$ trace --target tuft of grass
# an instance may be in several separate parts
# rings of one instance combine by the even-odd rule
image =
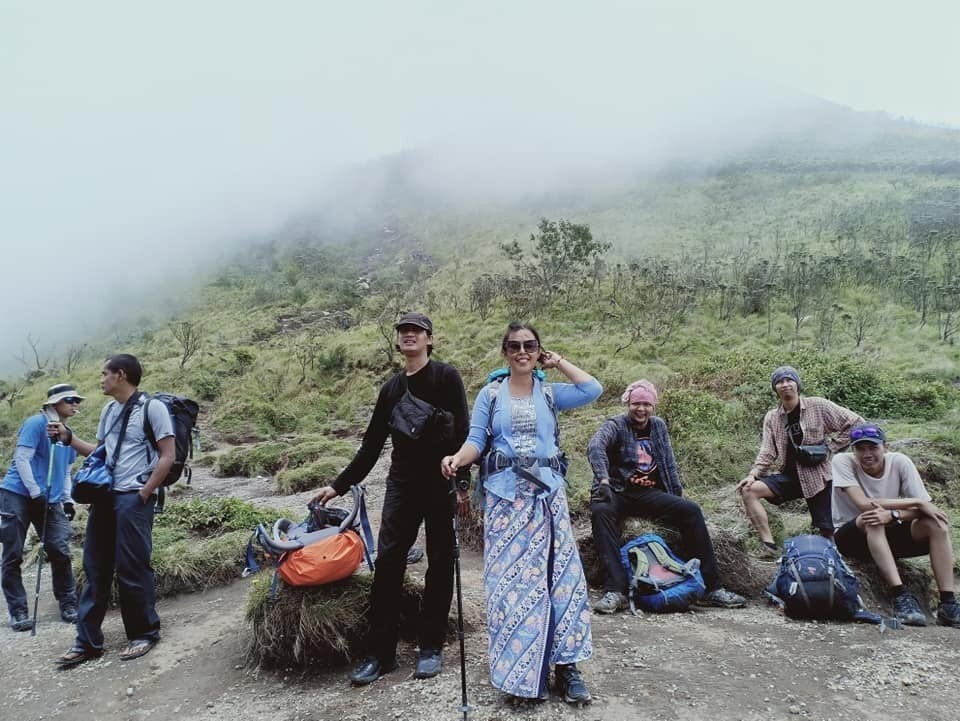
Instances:
[[[248,663],[256,666],[287,667],[292,665],[329,667],[343,664],[359,658],[368,628],[369,598],[373,575],[362,571],[342,581],[317,587],[291,587],[280,581],[275,599],[271,599],[272,572],[264,571],[254,577],[249,597],[246,616],[252,630],[246,641],[245,655]],[[400,635],[404,640],[415,641],[422,587],[407,576],[404,581],[400,605],[401,610]],[[447,634],[455,632],[455,623],[451,618]]]

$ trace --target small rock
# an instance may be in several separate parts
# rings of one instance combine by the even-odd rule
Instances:
[[[791,705],[788,710],[791,714],[798,715],[801,713],[801,708],[797,705]]]
[[[128,697],[132,697],[134,693],[134,688],[132,687],[127,687],[126,690],[126,696]]]

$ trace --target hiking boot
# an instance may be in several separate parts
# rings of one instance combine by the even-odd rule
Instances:
[[[396,660],[388,664],[384,664],[374,656],[369,656],[362,661],[353,671],[350,676],[350,680],[353,685],[366,685],[375,681],[383,675],[397,668]]]
[[[893,608],[895,617],[903,624],[909,626],[927,626],[927,621],[926,616],[923,612],[917,599],[911,593],[902,593],[893,599]]]
[[[11,628],[15,631],[28,631],[32,629],[34,625],[32,620],[26,611],[18,611],[11,614],[9,623]]]
[[[424,648],[420,650],[414,673],[414,678],[419,679],[425,679],[433,677],[439,674],[442,668],[442,656],[440,651],[432,648]]]
[[[594,606],[593,610],[598,613],[605,614],[613,614],[628,607],[628,599],[624,594],[617,591],[607,591]]]
[[[590,703],[592,698],[580,672],[575,664],[557,664],[555,669],[557,692],[562,693],[565,703],[579,705]]]
[[[781,558],[782,554],[779,548],[772,548],[764,543],[761,542],[757,555],[758,559],[766,561],[777,561]]]
[[[64,622],[72,624],[77,622],[78,614],[76,606],[71,604],[66,604],[61,607],[61,618]]]
[[[950,626],[955,627],[960,627],[960,605],[955,601],[951,601],[946,603],[942,603],[939,608],[937,614],[937,621],[938,625]]]
[[[746,599],[743,597],[722,587],[720,587],[709,592],[697,602],[698,605],[725,608],[743,608],[746,604]]]

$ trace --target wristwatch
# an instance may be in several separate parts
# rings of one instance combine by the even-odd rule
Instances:
[[[469,477],[465,478],[457,478],[456,483],[457,490],[462,491],[468,491],[470,486],[470,481]]]
[[[900,511],[896,509],[892,509],[890,512],[893,520],[897,525],[902,525],[902,515]]]

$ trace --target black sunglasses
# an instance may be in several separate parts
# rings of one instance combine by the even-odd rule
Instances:
[[[69,398],[64,398],[63,401],[69,404],[80,404],[82,400],[82,399],[75,397],[67,397]]]
[[[508,353],[515,354],[523,350],[529,353],[533,353],[540,349],[540,344],[536,339],[523,341],[509,340],[505,342],[505,348]]]

